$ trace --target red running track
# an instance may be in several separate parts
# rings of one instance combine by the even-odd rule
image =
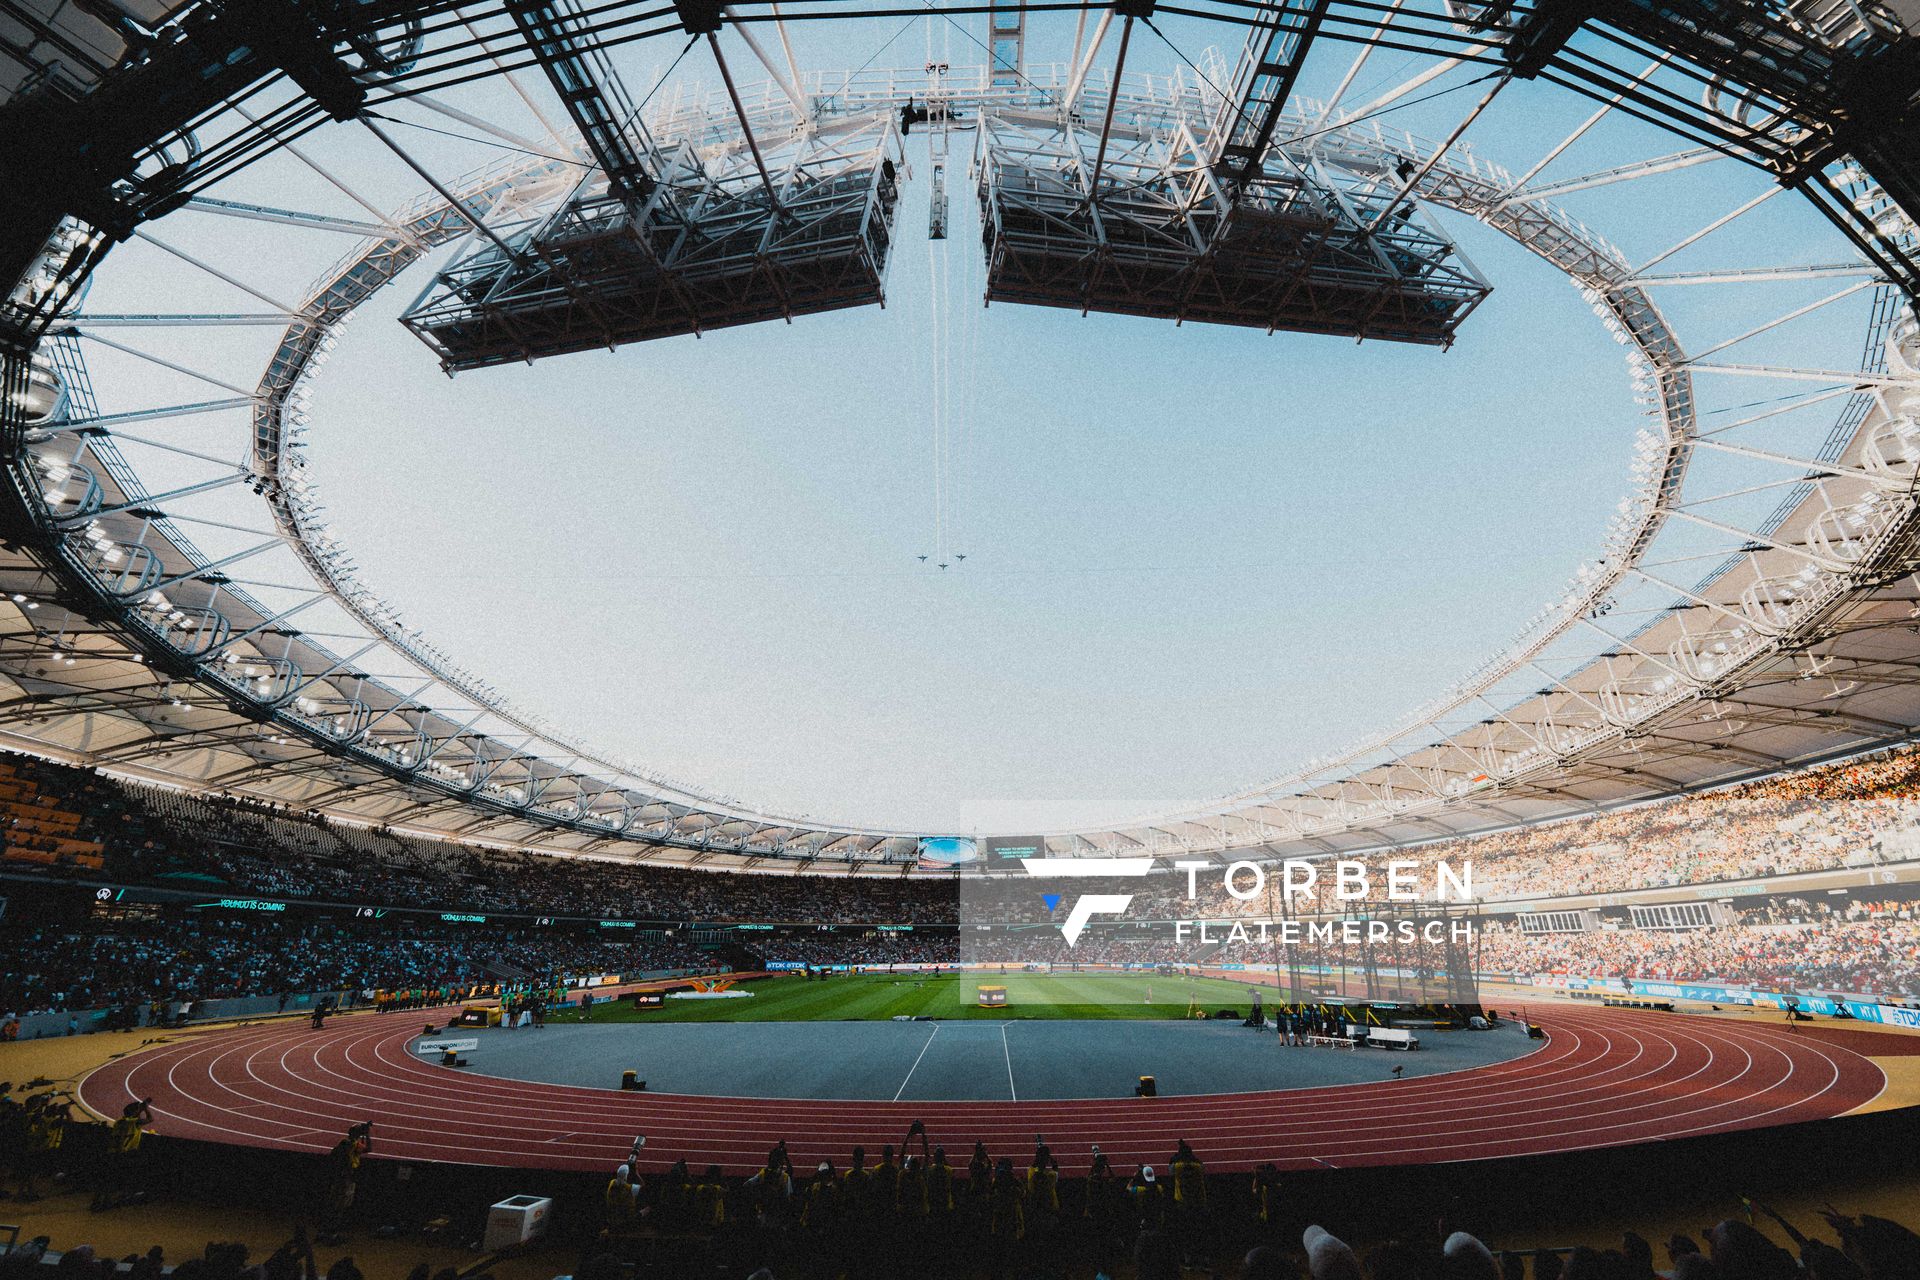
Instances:
[[[620,1161],[636,1133],[646,1133],[648,1168],[680,1159],[748,1172],[782,1136],[802,1169],[828,1156],[842,1164],[851,1146],[898,1143],[915,1117],[961,1162],[978,1139],[995,1155],[1026,1156],[1036,1132],[1044,1133],[1069,1173],[1083,1171],[1096,1141],[1119,1168],[1161,1161],[1183,1137],[1217,1170],[1248,1169],[1270,1159],[1287,1168],[1412,1164],[1558,1152],[1821,1119],[1844,1113],[1877,1097],[1887,1081],[1874,1062],[1849,1049],[1781,1026],[1568,1005],[1535,1013],[1550,1042],[1531,1055],[1491,1066],[1422,1078],[1296,1090],[1203,1096],[1024,1102],[901,1103],[696,1097],[559,1086],[471,1075],[425,1062],[407,1049],[421,1016],[343,1018],[320,1033],[294,1022],[247,1026],[188,1038],[110,1063],[84,1079],[80,1097],[95,1112],[115,1115],[130,1098],[152,1096],[158,1133],[192,1139],[311,1152],[325,1151],[352,1122],[375,1120],[375,1154],[386,1158],[528,1168],[603,1170]]]

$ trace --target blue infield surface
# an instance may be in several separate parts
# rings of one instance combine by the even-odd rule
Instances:
[[[558,1084],[616,1088],[623,1070],[634,1069],[653,1091],[711,1096],[861,1100],[995,1101],[1122,1097],[1130,1094],[1139,1075],[1155,1075],[1161,1095],[1173,1096],[1326,1086],[1385,1079],[1399,1066],[1410,1077],[1471,1069],[1523,1056],[1540,1045],[1513,1022],[1491,1031],[1421,1031],[1421,1048],[1411,1051],[1282,1047],[1273,1034],[1222,1021],[1029,1021],[926,1022],[728,1022],[587,1024],[457,1033],[479,1042],[466,1056],[472,1073]]]

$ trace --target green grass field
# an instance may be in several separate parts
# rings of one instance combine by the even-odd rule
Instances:
[[[1245,1013],[1250,1006],[1247,982],[1137,974],[1086,974],[970,973],[963,976],[924,977],[910,974],[838,976],[818,981],[783,975],[746,982],[740,988],[754,993],[748,998],[713,1000],[668,999],[662,1008],[636,1011],[625,998],[593,1007],[590,1022],[647,1022],[884,1020],[900,1016],[925,1016],[944,1019],[1174,1019],[1186,1017],[1193,998],[1208,1013],[1227,1007]],[[1006,986],[1009,1004],[1003,1009],[980,1008],[973,1000],[979,985]],[[581,1021],[578,1012],[556,1013],[551,1021]],[[1269,1009],[1276,1003],[1279,994],[1271,986],[1263,989]]]

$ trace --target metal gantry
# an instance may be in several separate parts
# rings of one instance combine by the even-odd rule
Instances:
[[[988,297],[993,300],[1204,322],[1445,345],[1490,288],[1446,235],[1405,201],[1392,201],[1392,173],[1359,172],[1277,146],[1258,177],[1233,186],[1222,181],[1197,120],[1182,120],[1173,127],[1122,125],[1093,136],[1069,119],[1012,110],[988,114],[980,132],[980,189],[988,252]]]
[[[1259,23],[1250,31],[1209,140],[1207,155],[1213,171],[1232,193],[1237,193],[1265,179],[1274,134],[1290,101],[1307,52],[1328,8],[1325,0],[1284,0],[1262,6]]]
[[[1192,807],[1046,838],[1051,852],[1287,853],[1377,846],[1548,818],[1770,770],[1907,736],[1918,724],[1920,341],[1908,302],[1914,225],[1880,140],[1833,128],[1858,86],[1830,92],[1836,66],[1903,66],[1912,40],[1883,9],[1742,11],[1786,66],[1668,38],[1657,14],[1591,24],[1549,6],[1373,13],[1370,37],[1391,46],[1417,18],[1457,32],[1429,69],[1363,104],[1344,101],[1372,42],[1328,102],[1284,101],[1275,87],[1312,36],[1351,35],[1356,11],[1330,3],[1312,10],[1258,9],[1239,74],[1134,76],[1092,70],[1112,13],[1060,64],[941,69],[937,94],[973,127],[999,295],[1192,319],[1314,327],[1289,307],[1342,316],[1338,330],[1442,342],[1487,287],[1425,210],[1449,210],[1499,231],[1569,278],[1621,348],[1646,420],[1631,448],[1630,486],[1597,554],[1507,648],[1411,717],[1346,751]],[[200,126],[142,178],[112,177],[117,223],[68,209],[35,228],[7,309],[14,346],[0,363],[9,543],[0,553],[0,736],[71,758],[402,828],[577,852],[821,871],[910,864],[915,833],[773,815],[605,756],[526,715],[437,650],[359,580],[349,551],[329,531],[303,446],[309,402],[335,336],[358,308],[436,246],[467,242],[408,318],[454,365],[573,349],[752,314],[790,315],[883,282],[887,245],[866,240],[866,262],[797,278],[787,266],[847,251],[848,233],[892,235],[879,187],[901,177],[898,105],[933,88],[932,71],[782,74],[762,88],[736,85],[715,42],[725,95],[632,108],[597,68],[594,92],[569,101],[567,86],[636,7],[369,5],[366,30],[325,46],[380,112],[366,123],[431,189],[390,213],[299,149],[327,109],[292,70],[263,71],[243,109],[186,111]],[[1755,165],[1844,197],[1846,238],[1809,262],[1758,236],[1731,262],[1723,249],[1780,188],[1764,187],[1673,243],[1612,242],[1571,211],[1587,191],[1647,190],[1726,154]],[[454,109],[425,96],[465,64],[495,77],[540,68],[583,133],[458,179],[438,176],[398,144],[395,112]],[[1380,114],[1453,72],[1487,66],[1589,92],[1601,105],[1568,139],[1515,173],[1465,147],[1482,107],[1434,139],[1386,125]],[[142,228],[164,205],[178,218],[244,218],[352,249],[295,299]],[[88,310],[86,275],[120,238],[169,257],[225,295],[206,309]],[[361,206],[365,218],[290,207],[240,188],[205,193],[262,145],[283,148]],[[1550,177],[1584,135],[1613,115],[1671,123],[1688,148],[1571,177]],[[1669,315],[1673,298],[1769,281],[1830,283],[1771,312],[1731,306],[1732,332],[1692,332]],[[261,373],[209,369],[165,335],[207,324],[280,333]],[[166,422],[245,421],[246,458],[169,443]],[[1857,339],[1858,361],[1792,362],[1776,338],[1819,351],[1838,324]],[[662,282],[638,302],[595,285],[633,279],[637,264]],[[148,369],[180,394],[158,400],[127,389],[129,368]],[[80,98],[153,59],[61,86]],[[109,410],[95,402],[103,370],[121,384]],[[264,499],[265,519],[245,519],[238,497]]]
[[[637,204],[592,174],[554,207],[531,208],[522,220],[497,224],[440,274],[403,320],[454,371],[880,302],[892,240],[899,144],[892,111],[880,111],[789,136],[756,156],[743,145],[718,154],[697,152],[683,140],[666,159],[651,197]]]
[[[593,26],[573,2],[514,0],[507,6],[596,162],[564,198],[511,224],[490,225],[403,318],[450,372],[880,302],[892,235],[900,149],[891,109],[835,119],[828,128],[795,128],[763,143],[744,110],[716,37],[724,19],[719,5],[684,5],[682,18],[693,38],[709,41],[741,129],[728,146],[699,148],[686,136],[656,142],[609,61],[595,49]]]

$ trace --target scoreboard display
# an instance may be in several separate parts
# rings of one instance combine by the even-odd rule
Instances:
[[[1043,858],[1047,856],[1044,838],[1039,836],[1012,837],[1007,836],[981,838],[980,842],[982,857],[991,862],[1011,861],[1026,858]]]

